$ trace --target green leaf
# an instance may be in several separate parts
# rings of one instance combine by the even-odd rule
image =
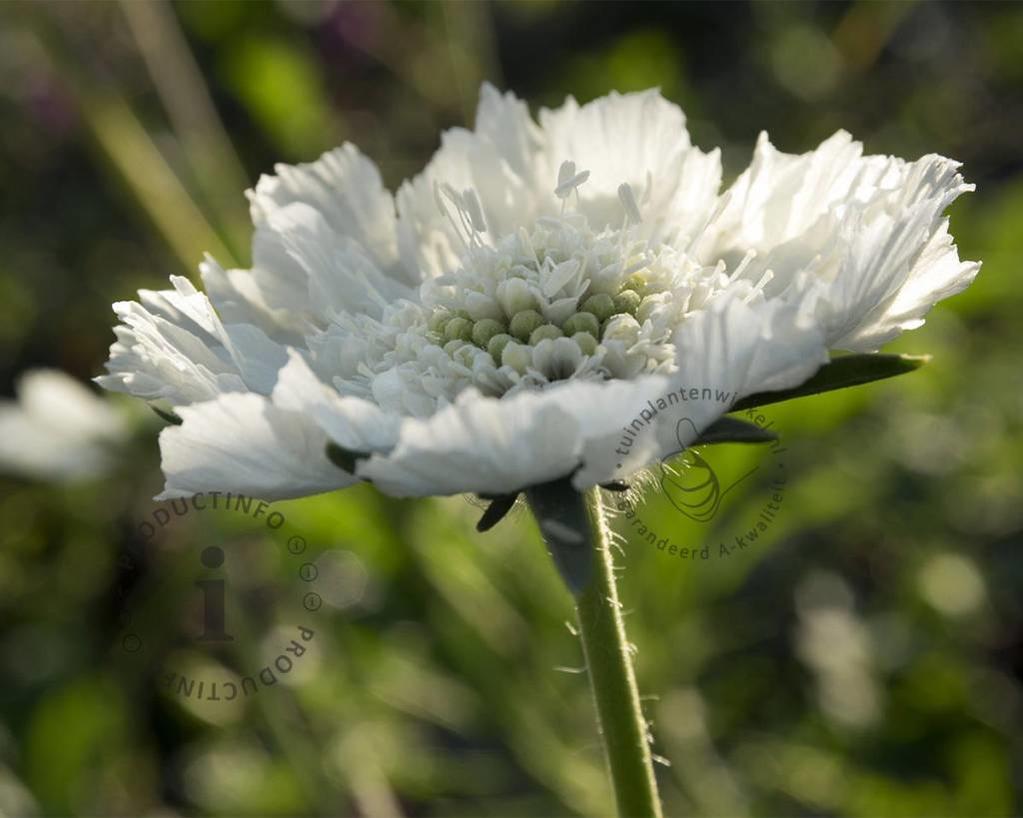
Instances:
[[[930,356],[919,356],[884,354],[851,354],[837,357],[822,366],[815,375],[797,387],[778,391],[757,393],[746,397],[737,402],[730,411],[738,411],[780,402],[796,398],[869,383],[914,371],[930,360]]]
[[[328,441],[325,451],[326,455],[330,461],[341,469],[349,473],[354,475],[356,467],[359,461],[370,457],[368,453],[359,452],[347,449],[339,445],[332,441]]]
[[[775,433],[754,424],[735,418],[724,416],[717,420],[703,431],[700,435],[690,446],[725,443],[765,443],[774,441],[778,439]]]

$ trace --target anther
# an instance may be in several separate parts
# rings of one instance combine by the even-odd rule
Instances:
[[[555,190],[555,195],[560,199],[564,200],[589,178],[590,171],[586,170],[577,173],[575,163],[570,160],[566,160],[560,165],[558,176],[558,184]]]
[[[634,193],[631,186],[627,183],[622,183],[618,188],[618,197],[625,211],[627,220],[633,224],[640,224],[642,219]]]

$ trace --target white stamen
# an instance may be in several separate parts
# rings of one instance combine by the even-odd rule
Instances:
[[[467,188],[462,194],[463,204],[468,215],[471,224],[474,229],[479,232],[486,232],[487,226],[480,203],[475,190],[471,188]]]
[[[753,287],[748,295],[743,299],[747,304],[757,295],[762,293],[763,288],[774,278],[774,272],[768,268]]]
[[[444,200],[442,192],[446,194],[450,197],[446,189],[448,186],[443,186],[434,181],[433,190],[436,205],[450,225],[453,231],[459,240],[465,247],[469,246],[461,230],[459,222],[455,219]]]
[[[757,254],[755,250],[751,249],[744,256],[733,272],[728,278],[728,282],[732,283],[738,279],[745,271]]]
[[[640,224],[642,219],[634,193],[631,187],[628,183],[622,183],[618,188],[618,197],[625,211],[627,220],[633,224]]]
[[[570,160],[564,160],[559,167],[558,180],[558,185],[559,187],[563,185],[576,175],[576,167],[574,161]]]
[[[586,170],[577,173],[575,163],[570,160],[566,160],[560,165],[558,176],[558,184],[555,189],[555,193],[558,198],[564,200],[589,178],[590,171]]]

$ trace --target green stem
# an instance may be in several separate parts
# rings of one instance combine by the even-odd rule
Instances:
[[[610,541],[599,488],[594,487],[584,495],[574,492],[567,480],[534,487],[525,493],[562,575],[571,589],[576,592],[577,615],[585,659],[619,814],[623,818],[662,818],[647,733],[616,587]]]

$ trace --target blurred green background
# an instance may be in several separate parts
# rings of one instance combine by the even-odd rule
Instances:
[[[1020,262],[1023,252],[1023,4],[875,2],[648,3],[506,2],[126,2],[0,3],[0,389],[12,396],[18,372],[40,365],[60,367],[84,381],[101,371],[112,336],[110,303],[194,272],[204,250],[225,262],[248,263],[249,224],[243,191],[276,162],[298,162],[349,139],[376,160],[392,187],[424,165],[444,128],[471,122],[481,79],[515,91],[535,106],[657,85],[686,111],[695,144],[723,147],[727,183],[744,167],[761,128],[784,150],[801,153],[842,126],[875,153],[952,155],[979,190],[954,205],[951,224],[963,257],[985,261],[979,280],[893,348],[934,354],[931,365],[902,379],[771,408],[792,478],[779,519],[754,549],[708,564],[684,564],[632,543],[624,549],[621,593],[654,735],[666,812],[674,815],[1003,816],[1019,814],[1023,733],[1023,390]],[[227,707],[188,700],[158,683],[164,665],[222,674],[272,661],[280,624],[304,621],[284,540],[242,515],[192,515],[161,547],[137,536],[160,487],[155,419],[141,414],[121,466],[100,479],[54,485],[12,476],[0,478],[0,815],[128,815],[603,816],[612,813],[578,642],[565,626],[572,609],[527,513],[518,511],[488,535],[473,532],[479,510],[461,498],[398,503],[363,489],[279,505],[328,583],[311,652],[284,682]],[[175,641],[172,614],[194,596],[184,552],[222,544],[247,558],[230,583],[229,614],[246,634],[230,651],[202,651]],[[754,478],[713,522],[684,536],[714,538],[736,529],[764,499]],[[131,655],[120,647],[128,616],[146,627],[146,650]],[[642,512],[663,529],[678,527],[679,516],[652,501]],[[719,454],[737,465],[759,455],[739,449]]]

